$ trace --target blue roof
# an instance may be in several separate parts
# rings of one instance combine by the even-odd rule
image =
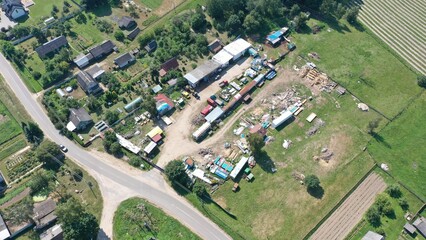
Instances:
[[[267,38],[269,41],[273,41],[281,37],[284,33],[280,30],[279,30],[275,32],[274,33],[267,36]]]

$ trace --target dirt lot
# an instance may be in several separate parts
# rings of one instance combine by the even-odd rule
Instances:
[[[377,195],[385,190],[386,184],[380,176],[372,172],[343,203],[320,227],[310,238],[312,240],[321,240],[325,239],[332,240],[344,239],[347,234],[351,231],[362,218],[364,214],[373,203]]]

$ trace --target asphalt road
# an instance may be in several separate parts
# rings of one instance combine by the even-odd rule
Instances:
[[[219,239],[217,240],[231,239],[227,234],[192,206],[183,198],[172,194],[162,189],[156,189],[145,182],[128,175],[124,170],[118,169],[116,165],[111,164],[95,157],[76,145],[72,142],[59,134],[44,111],[40,103],[37,102],[35,97],[29,91],[14,69],[4,56],[0,52],[0,72],[20,100],[23,105],[34,121],[38,123],[46,136],[56,143],[65,145],[69,150],[66,155],[71,159],[100,176],[97,179],[107,178],[117,184],[137,192],[141,196],[161,208],[188,227],[197,234],[204,239]],[[116,187],[115,191],[119,194],[120,189]],[[149,173],[145,175],[149,178]],[[144,176],[143,171],[140,175]],[[103,200],[108,202],[108,199]]]

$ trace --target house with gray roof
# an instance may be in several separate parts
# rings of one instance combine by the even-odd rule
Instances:
[[[90,49],[89,48],[89,53],[91,53],[94,59],[98,59],[103,57],[111,53],[116,47],[114,43],[110,40],[105,40],[100,44]]]
[[[77,75],[77,81],[79,85],[86,94],[91,94],[95,95],[102,92],[102,90],[100,87],[98,82],[90,75],[86,72],[84,71],[80,71]]]
[[[77,109],[73,108],[68,109],[70,110],[69,123],[67,124],[67,128],[69,131],[82,130],[84,129],[93,122],[92,118],[84,108],[79,108]]]
[[[67,45],[69,43],[68,42],[65,36],[60,36],[51,40],[36,48],[35,50],[38,54],[40,58],[43,58],[47,56],[52,53],[56,52],[61,48]]]
[[[21,0],[3,0],[1,4],[1,8],[4,12],[6,16],[10,19],[15,20],[27,15],[28,13],[24,6],[21,2]]]

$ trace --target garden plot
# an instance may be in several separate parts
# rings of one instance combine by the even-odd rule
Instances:
[[[367,210],[373,203],[377,195],[385,190],[386,184],[380,176],[374,173],[372,173],[367,177],[330,217],[324,222],[316,232],[309,238],[313,240],[332,239],[340,240],[345,238],[348,233],[352,230],[361,219]]]
[[[361,7],[359,19],[368,27],[383,41],[392,49],[397,53],[415,69],[422,74],[426,74],[426,21],[424,16],[426,15],[426,3],[421,0],[411,0],[405,1],[402,5],[400,1],[392,0],[393,1],[382,0],[365,0],[363,1],[357,0],[352,3]]]

